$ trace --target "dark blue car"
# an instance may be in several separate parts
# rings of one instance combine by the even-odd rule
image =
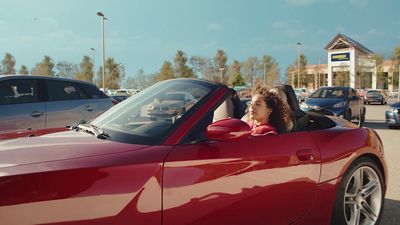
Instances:
[[[350,121],[356,118],[360,124],[365,121],[365,115],[366,111],[364,105],[363,99],[359,96],[356,90],[350,87],[336,86],[338,87],[321,87],[314,91],[301,105],[301,109],[304,111],[313,111],[321,114],[328,115],[332,115],[342,117]]]
[[[399,102],[392,104],[388,111],[386,111],[386,123],[389,127],[390,128],[396,128],[400,127],[400,102]]]

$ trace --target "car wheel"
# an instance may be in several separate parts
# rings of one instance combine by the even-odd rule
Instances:
[[[364,107],[362,114],[361,115],[361,122],[364,123],[365,122],[366,110]]]
[[[375,162],[368,158],[359,158],[349,168],[344,175],[338,191],[337,193],[332,220],[332,224],[345,224],[350,225],[363,224],[378,225],[382,217],[384,202],[384,184],[382,172],[380,171]]]

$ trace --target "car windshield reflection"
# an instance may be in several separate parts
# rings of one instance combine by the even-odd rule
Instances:
[[[169,130],[173,128],[175,123],[183,118],[187,114],[204,98],[215,89],[216,85],[212,85],[207,82],[196,82],[192,80],[181,79],[179,80],[172,80],[159,83],[120,103],[93,121],[92,124],[107,132],[110,136],[111,140],[130,143],[147,144],[154,144],[159,142],[161,138],[167,136]]]

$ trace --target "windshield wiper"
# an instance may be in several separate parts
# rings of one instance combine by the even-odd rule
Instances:
[[[69,129],[74,130],[79,130],[77,129],[85,130],[87,132],[94,134],[97,138],[102,139],[108,139],[110,136],[105,132],[98,127],[89,123],[83,123],[79,124],[73,128],[72,127]]]
[[[90,124],[89,123],[89,127],[93,130],[92,131],[95,135],[97,138],[102,139],[108,139],[110,136],[108,134],[98,127],[94,125]]]

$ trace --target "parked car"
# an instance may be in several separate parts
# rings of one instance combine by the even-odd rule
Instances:
[[[390,106],[389,110],[386,111],[385,115],[386,119],[386,123],[389,127],[390,128],[396,128],[400,127],[400,102],[396,102]]]
[[[364,99],[365,104],[370,104],[376,102],[382,104],[380,105],[387,104],[387,96],[380,90],[367,90],[365,94]]]
[[[60,130],[65,130],[67,126],[83,121],[90,121],[108,109],[113,105],[112,100],[91,83],[81,81],[44,76],[0,75],[0,140],[9,138],[29,136],[34,136]]]
[[[307,89],[305,88],[298,88],[294,90],[296,91],[294,92],[298,93],[298,97],[300,100],[301,101],[305,101],[309,94]]]
[[[111,98],[116,100],[118,103],[123,101],[124,100],[125,100],[131,96],[129,95],[119,94],[121,95],[112,95],[108,96],[111,97]]]
[[[189,93],[185,92],[176,91],[172,92],[165,93],[161,96],[154,99],[153,103],[149,104],[147,109],[150,116],[168,116],[166,117],[174,116],[185,113],[189,109],[192,107],[195,101],[193,96]]]
[[[349,121],[353,119],[357,119],[360,125],[365,121],[365,117],[366,111],[362,98],[358,94],[356,90],[350,87],[336,86],[338,87],[320,87],[309,96],[305,102],[301,104],[301,109],[305,111],[311,110],[318,113],[330,115],[340,116],[344,118]]]
[[[359,128],[340,117],[331,117],[301,111],[290,86],[285,87],[288,102],[295,115],[302,115],[301,120],[308,121],[301,129],[276,135],[252,136],[250,126],[241,120],[239,114],[212,122],[225,107],[229,115],[229,105],[235,108],[242,103],[225,104],[230,98],[232,90],[221,84],[193,79],[171,79],[157,84],[118,104],[91,122],[73,127],[71,131],[49,134],[35,138],[15,139],[0,143],[0,191],[0,224],[64,224],[73,225],[77,224],[94,225],[100,224],[137,225],[152,224],[175,225],[198,224],[224,224],[235,225],[267,223],[272,224],[347,224],[346,221],[352,221],[356,224],[378,225],[382,215],[387,184],[387,169],[383,154],[383,145],[377,133],[369,128]],[[163,94],[178,91],[187,92],[196,97],[194,105],[178,118],[149,117],[146,107]]]

